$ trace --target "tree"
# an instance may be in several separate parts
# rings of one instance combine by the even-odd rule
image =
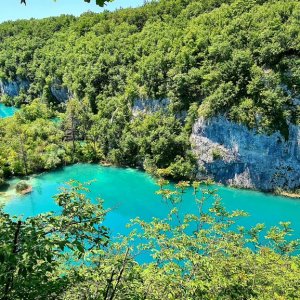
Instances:
[[[70,117],[68,123],[68,142],[62,144],[75,155],[75,161],[90,161],[105,160],[117,164],[136,166],[149,170],[163,168],[176,178],[189,177],[194,174],[194,161],[191,156],[192,144],[189,138],[195,121],[199,115],[209,118],[220,114],[232,121],[254,129],[260,133],[270,134],[278,130],[288,139],[291,124],[300,123],[300,112],[296,99],[300,93],[299,69],[299,29],[297,15],[300,8],[300,1],[242,0],[189,0],[163,0],[159,1],[146,1],[142,7],[98,14],[89,12],[78,17],[66,16],[36,20],[17,21],[0,24],[0,80],[5,83],[12,81],[25,88],[17,97],[3,96],[1,100],[10,105],[30,104],[35,98],[41,98],[46,103],[58,103],[55,99],[66,100],[70,97],[78,98],[80,107],[83,99],[87,99],[91,106],[93,117],[80,128],[81,119]],[[186,114],[192,108],[192,115]],[[161,107],[163,113],[157,114]]]
[[[298,286],[300,282],[300,261],[299,256],[289,256],[292,252],[298,249],[299,241],[291,241],[287,239],[291,233],[289,224],[283,223],[278,227],[274,227],[266,235],[263,224],[259,224],[249,230],[236,226],[236,220],[247,215],[241,211],[230,212],[225,209],[211,182],[179,182],[174,189],[167,189],[169,182],[164,180],[159,180],[160,189],[159,193],[170,209],[170,213],[163,219],[153,219],[150,223],[138,218],[131,224],[134,228],[133,232],[112,247],[113,251],[94,256],[93,265],[81,267],[80,278],[73,276],[71,287],[63,296],[63,300],[80,299],[99,299],[112,300],[135,299],[157,300],[162,299],[242,299],[298,299],[300,295]],[[184,215],[180,209],[180,204],[189,188],[193,191],[197,213]],[[152,257],[151,262],[141,265],[134,261],[135,256],[145,252]]]
[[[104,6],[107,2],[111,2],[113,0],[96,0],[96,4],[100,6]],[[21,0],[21,4],[27,5],[26,4],[26,0]],[[89,3],[92,1],[90,0],[84,0],[84,1]]]
[[[102,223],[106,213],[100,200],[94,204],[85,196],[87,189],[77,182],[71,182],[69,188],[64,189],[55,198],[60,214],[54,212],[25,219],[14,218],[0,210],[0,300],[21,299],[56,299],[68,285],[68,266],[73,264],[93,249],[98,250],[102,249],[108,243],[108,230]]]
[[[96,0],[96,4],[100,6],[104,6],[107,2],[111,2],[114,0]],[[84,0],[84,1],[89,3],[92,1],[90,0]]]
[[[143,299],[148,300],[173,299],[268,299],[300,299],[300,257],[291,255],[299,249],[300,240],[291,240],[292,231],[289,223],[283,223],[265,232],[263,223],[248,229],[237,226],[236,221],[247,214],[242,211],[227,211],[211,182],[191,182],[181,181],[170,190],[168,181],[161,179],[157,182],[160,187],[158,192],[171,211],[162,219],[155,218],[149,222],[137,218],[129,225],[134,228],[126,237],[109,237],[109,230],[102,224],[108,211],[103,209],[102,200],[90,200],[87,196],[88,190],[79,182],[72,182],[55,197],[58,207],[58,211],[24,219],[11,217],[0,209],[0,300],[42,299],[53,300],[93,299],[106,300]],[[196,209],[194,214],[184,214],[179,207],[187,191],[193,192]],[[151,256],[151,261],[140,265],[136,260],[138,254]]]
[[[53,119],[53,111],[36,99],[30,105],[26,105],[21,109],[11,118],[1,119],[0,124],[0,167],[2,176],[6,177],[12,174],[19,175],[25,175],[42,170],[46,170],[52,169],[68,161],[63,143],[63,133],[59,128],[59,124],[55,123]]]

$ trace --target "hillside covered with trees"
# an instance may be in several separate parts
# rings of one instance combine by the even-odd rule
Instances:
[[[199,115],[207,117],[219,114],[225,115],[229,119],[268,134],[278,129],[284,136],[288,136],[288,124],[299,122],[298,96],[300,92],[299,71],[299,22],[300,6],[298,1],[254,0],[162,0],[150,2],[139,8],[97,14],[87,13],[78,18],[67,16],[37,20],[6,22],[0,25],[0,78],[3,86],[13,82],[19,87],[17,95],[3,93],[0,100],[6,104],[20,106],[31,102],[12,119],[0,120],[0,170],[3,178],[15,174],[27,174],[78,161],[105,162],[142,168],[154,173],[159,172],[174,178],[193,178],[197,169],[189,139],[193,122]],[[138,100],[145,101],[167,99],[171,102],[167,109],[158,110],[151,114],[139,114],[133,118],[132,108]],[[50,119],[61,113],[59,123]],[[69,98],[73,100],[60,103]]]
[[[290,124],[300,125],[300,1],[291,0],[161,0],[151,1],[142,7],[98,14],[86,13],[79,17],[63,16],[37,20],[7,22],[0,24],[0,79],[1,103],[21,108],[12,117],[0,119],[0,185],[4,186],[8,178],[36,173],[79,162],[102,163],[141,168],[161,178],[178,179],[173,186],[165,179],[158,179],[158,193],[171,212],[163,218],[153,218],[149,222],[138,218],[130,221],[127,236],[115,236],[105,224],[109,209],[105,209],[101,199],[89,199],[89,190],[79,182],[72,181],[54,197],[58,210],[29,217],[13,217],[0,206],[0,300],[203,300],[242,300],[246,299],[271,300],[300,299],[300,240],[294,240],[290,222],[282,222],[276,227],[266,228],[262,223],[247,228],[240,226],[238,221],[247,215],[242,211],[226,210],[211,181],[193,181],[198,170],[190,139],[193,125],[198,117],[209,118],[220,114],[229,120],[267,134],[279,131],[287,140]],[[185,215],[180,207],[187,191],[192,193],[196,211]],[[216,160],[223,154],[215,150],[213,155]]]

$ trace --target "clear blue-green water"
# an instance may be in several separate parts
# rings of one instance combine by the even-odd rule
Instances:
[[[84,182],[95,180],[89,187],[91,191],[89,195],[92,199],[99,197],[103,199],[106,208],[113,208],[113,211],[108,214],[106,221],[106,225],[110,227],[113,235],[118,233],[125,234],[129,231],[125,226],[132,218],[139,217],[147,221],[154,217],[162,218],[166,216],[169,210],[168,206],[160,199],[162,198],[154,193],[159,189],[153,178],[146,173],[131,169],[126,169],[85,164],[79,164],[77,165],[69,166],[59,170],[35,176],[30,180],[33,187],[33,193],[23,196],[18,196],[12,193],[9,199],[1,199],[6,202],[5,211],[13,215],[33,216],[45,212],[59,210],[52,197],[56,194],[64,183],[72,179]],[[275,226],[281,221],[291,221],[295,233],[295,237],[300,237],[300,200],[271,195],[253,191],[234,189],[218,186],[218,192],[221,197],[226,208],[231,211],[238,209],[247,211],[250,215],[249,217],[240,219],[239,224],[249,228],[257,223],[265,223],[267,227]],[[189,190],[186,194],[180,208],[183,213],[195,211],[192,193]],[[12,186],[17,181],[12,181]]]
[[[10,117],[13,116],[17,109],[14,107],[8,107],[1,103],[0,104],[0,118]]]

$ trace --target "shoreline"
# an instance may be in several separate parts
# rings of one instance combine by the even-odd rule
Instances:
[[[293,199],[299,199],[300,201],[300,194],[292,192],[285,191],[281,191],[281,192],[277,194],[280,196],[282,196]],[[273,194],[276,195],[276,193]]]
[[[43,170],[39,172],[28,175],[20,176],[15,176],[8,178],[6,182],[10,185],[7,181],[16,180],[21,180],[27,177],[30,180],[34,179],[35,177],[43,174],[57,171],[62,170],[66,167],[83,164],[93,165],[97,165],[102,167],[123,168],[123,169],[130,168],[134,170],[143,172],[149,175],[155,179],[155,175],[152,174],[142,169],[137,167],[133,167],[116,165],[104,161],[97,163],[92,163],[78,162],[76,163],[63,165],[51,170]],[[212,184],[221,187],[244,191],[250,191],[257,192],[274,196],[279,196],[283,197],[297,200],[298,198],[300,201],[300,194],[290,191],[278,191],[280,192],[272,191],[264,191],[256,189],[250,189],[227,185],[219,182],[215,182]],[[33,191],[33,187],[31,185],[29,188],[17,194],[26,195]],[[0,198],[6,198],[6,194],[10,194],[8,191],[12,189],[8,187],[8,190],[6,191],[0,192]],[[171,179],[170,178],[170,182],[176,183],[177,182]],[[190,181],[192,180],[187,180]]]

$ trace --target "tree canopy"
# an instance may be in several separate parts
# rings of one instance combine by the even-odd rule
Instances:
[[[104,6],[106,3],[114,1],[112,0],[96,0],[96,4],[100,6]],[[90,0],[84,0],[84,1],[89,3],[92,1]]]
[[[298,100],[300,92],[299,73],[299,16],[300,6],[299,1],[267,0],[160,0],[147,3],[141,7],[97,14],[86,13],[79,17],[65,16],[35,20],[7,22],[0,25],[0,79],[4,86],[19,86],[17,95],[2,95],[0,100],[8,105],[23,106],[35,101],[40,101],[55,113],[64,113],[58,126],[56,141],[46,135],[51,141],[43,156],[57,157],[49,164],[40,159],[40,164],[31,162],[28,168],[29,172],[38,169],[42,170],[51,166],[79,161],[103,161],[114,164],[138,167],[156,173],[162,169],[173,178],[192,178],[196,171],[189,138],[194,121],[200,116],[209,118],[220,114],[233,121],[265,133],[272,133],[278,130],[287,138],[290,124],[299,124],[300,118]],[[11,153],[10,163],[16,152],[8,150],[13,146],[21,144],[9,140],[16,139],[12,126],[5,126],[12,121],[5,120],[1,134],[8,139],[0,142],[0,146],[7,149],[4,153]],[[21,174],[25,172],[24,167],[9,163],[0,153],[1,169],[4,174]],[[26,121],[26,135],[32,134],[35,120],[32,124]],[[169,103],[164,108],[160,103]]]
[[[96,0],[96,4],[100,6],[104,6],[106,3],[114,1],[112,0]],[[26,1],[28,0],[21,0],[21,4],[25,4],[26,6]],[[92,1],[90,0],[85,0],[83,1],[89,3]]]
[[[1,103],[21,107],[13,117],[0,120],[0,185],[11,176],[26,175],[78,162],[102,162],[142,168],[157,175],[178,179],[195,179],[196,166],[189,139],[193,122],[200,116],[207,118],[221,114],[234,121],[267,133],[279,130],[286,135],[289,124],[299,124],[300,67],[300,2],[295,0],[163,0],[151,2],[135,9],[127,9],[99,14],[86,13],[79,17],[65,16],[35,20],[0,23],[0,63]],[[299,240],[293,240],[290,224],[285,222],[269,229],[259,223],[250,229],[237,226],[236,220],[246,216],[242,211],[227,211],[209,182],[179,181],[173,190],[168,188],[169,182],[161,178],[158,192],[171,211],[164,219],[153,219],[150,223],[140,219],[132,220],[130,234],[125,237],[113,237],[105,225],[106,211],[101,200],[89,199],[87,189],[79,183],[74,182],[55,197],[58,205],[58,211],[27,218],[12,217],[0,207],[0,300],[49,299],[161,300],[168,299],[258,299],[263,300],[300,299],[300,271]],[[179,207],[187,189],[192,189],[197,210],[196,214],[183,215]],[[136,257],[141,252],[151,256],[151,262],[139,264]]]

